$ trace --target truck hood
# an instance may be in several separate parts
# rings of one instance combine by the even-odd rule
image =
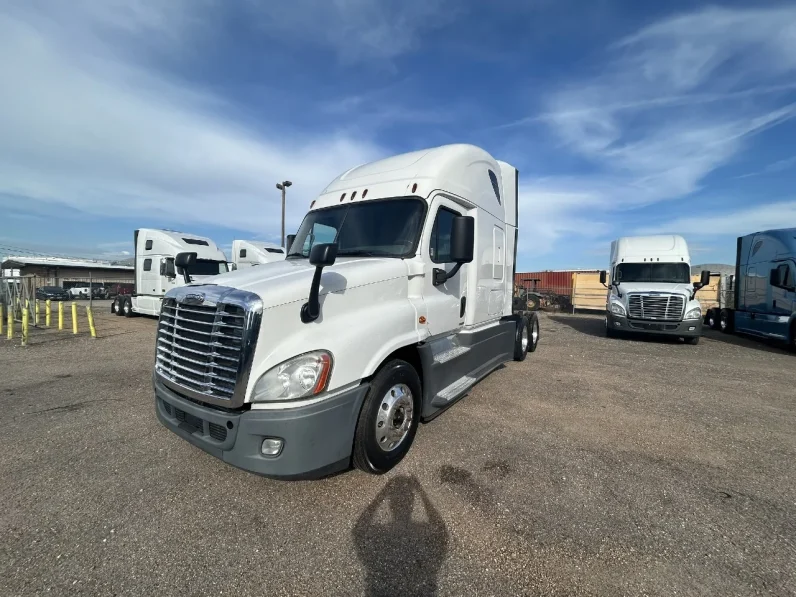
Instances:
[[[304,301],[308,299],[313,276],[316,268],[306,259],[291,259],[263,264],[215,276],[208,277],[200,283],[194,283],[189,286],[215,285],[230,287],[255,293],[262,299],[264,309],[298,301]],[[407,277],[407,265],[400,259],[351,257],[338,259],[335,264],[324,268],[321,280],[320,296],[333,292],[342,292],[358,287],[400,277]]]
[[[628,282],[629,283],[622,282],[619,286],[619,291],[623,294],[641,292],[658,292],[677,293],[685,295],[689,300],[693,289],[692,284],[652,283]]]

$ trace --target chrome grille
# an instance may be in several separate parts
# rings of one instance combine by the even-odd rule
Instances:
[[[684,296],[679,294],[629,294],[628,299],[629,317],[633,319],[654,320],[678,320],[682,319],[685,302]]]
[[[221,287],[212,287],[206,292],[196,292],[204,287],[189,287],[192,292],[188,293],[183,289],[171,292],[163,299],[158,328],[156,348],[156,371],[164,382],[191,398],[232,408],[242,405],[251,357],[259,328],[261,304],[254,295]]]

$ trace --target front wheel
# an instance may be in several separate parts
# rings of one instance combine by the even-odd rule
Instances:
[[[408,363],[398,358],[385,364],[372,380],[360,413],[355,434],[352,460],[355,467],[370,474],[384,474],[399,463],[409,451],[417,430],[420,415],[421,395],[421,384],[417,371]]]
[[[716,330],[720,329],[720,317],[718,309],[710,309],[707,315],[707,319],[706,323],[710,329]]]

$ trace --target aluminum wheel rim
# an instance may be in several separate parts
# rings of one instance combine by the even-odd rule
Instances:
[[[413,421],[414,409],[413,397],[410,389],[404,384],[396,384],[390,388],[381,400],[375,425],[376,443],[383,451],[388,452],[395,450],[402,444],[407,437]]]
[[[130,305],[127,303],[125,303],[123,308],[123,312],[125,313],[129,313],[130,309]]]
[[[532,337],[533,345],[535,346],[538,341],[539,333],[538,325],[538,321],[534,321],[532,333]]]
[[[527,326],[523,326],[522,331],[521,338],[521,342],[522,350],[527,352],[529,340],[528,330]]]
[[[720,326],[722,330],[725,330],[727,327],[727,322],[725,318],[721,318],[720,322]]]

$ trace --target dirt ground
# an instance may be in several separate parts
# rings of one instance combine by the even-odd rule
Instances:
[[[168,432],[155,418],[151,381],[156,321],[112,316],[106,303],[96,303],[98,339],[80,333],[34,330],[28,348],[0,337],[0,400],[5,430],[0,437],[0,595],[409,595],[796,595],[796,356],[764,343],[707,332],[698,347],[677,342],[606,339],[599,316],[543,316],[539,350],[522,363],[509,363],[478,384],[465,399],[421,429],[407,458],[387,475],[376,477],[353,471],[319,481],[284,482],[265,479],[228,466]]]

